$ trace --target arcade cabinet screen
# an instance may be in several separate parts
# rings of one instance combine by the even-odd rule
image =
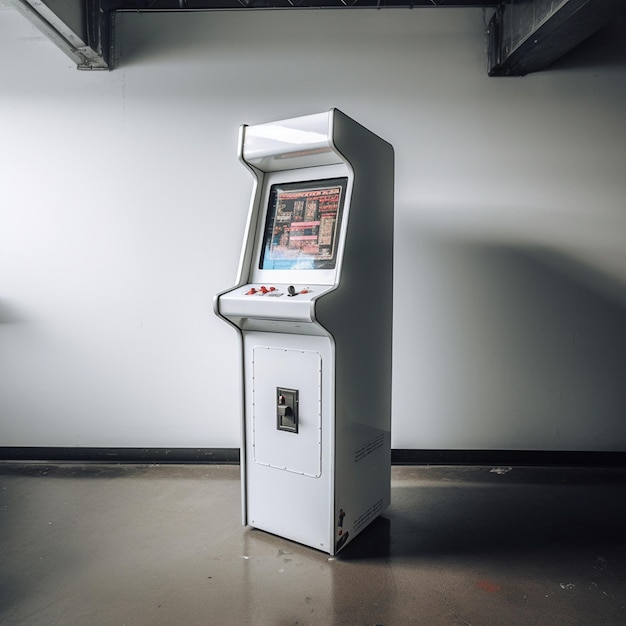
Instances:
[[[347,186],[347,177],[332,179],[271,185],[262,252],[259,269],[334,269],[336,261],[338,239]]]

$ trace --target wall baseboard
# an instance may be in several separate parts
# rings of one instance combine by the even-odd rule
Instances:
[[[482,466],[503,465],[507,466],[584,467],[626,467],[626,451],[596,451],[502,450],[442,450],[394,449],[390,453],[392,465],[453,465]],[[223,464],[239,464],[239,448],[129,448],[81,447],[0,447],[0,461],[41,462],[153,463],[158,464],[174,463]]]
[[[572,467],[626,467],[626,451],[562,451],[540,450],[436,450],[392,449],[392,465],[444,465],[519,466]]]
[[[125,448],[91,447],[0,447],[0,461],[37,461],[123,463],[154,463],[159,464],[174,463],[239,464],[239,448]]]

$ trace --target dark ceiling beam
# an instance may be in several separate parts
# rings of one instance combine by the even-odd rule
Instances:
[[[626,10],[626,3],[622,0],[512,0],[499,5],[489,25],[489,76],[520,76],[547,68],[551,64]]]
[[[106,0],[107,8],[114,11],[169,11],[174,10],[207,11],[242,11],[272,9],[363,9],[372,8],[376,9],[432,7],[496,7],[500,0]]]
[[[99,0],[88,0],[80,2],[57,0],[13,0],[13,6],[41,32],[77,64],[78,69],[92,70],[97,69],[110,69],[111,47],[111,31],[112,21],[110,12],[102,10]]]
[[[112,69],[114,60],[113,39],[114,14],[118,11],[154,12],[171,11],[204,11],[284,9],[327,9],[372,8],[376,9],[430,7],[495,7],[500,0],[12,0],[13,6],[74,61],[79,69]]]
[[[497,7],[489,28],[489,75],[494,76],[521,75],[543,69],[607,23],[614,17],[626,11],[626,2],[621,0],[454,0],[13,0],[14,6],[76,62],[79,69],[111,69],[114,56],[112,49],[113,14],[118,11],[154,12],[159,11],[204,11],[286,9],[368,9],[435,7]]]

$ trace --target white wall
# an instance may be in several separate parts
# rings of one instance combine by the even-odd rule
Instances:
[[[252,180],[235,157],[238,126],[339,108],[393,143],[397,152],[394,444],[396,448],[626,450],[626,130],[626,53],[623,20],[551,70],[522,78],[488,78],[482,9],[369,10],[186,14],[118,15],[118,67],[112,72],[77,72],[69,60],[13,10],[0,7],[0,446],[227,447],[238,446],[236,333],[212,315],[212,295],[234,281]]]

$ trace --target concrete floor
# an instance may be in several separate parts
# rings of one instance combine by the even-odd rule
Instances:
[[[463,467],[393,467],[392,506],[336,558],[240,525],[240,483],[238,466],[180,465],[5,464],[0,464],[0,624],[119,625],[178,624],[261,625],[406,625],[589,626],[626,624],[626,470]]]

